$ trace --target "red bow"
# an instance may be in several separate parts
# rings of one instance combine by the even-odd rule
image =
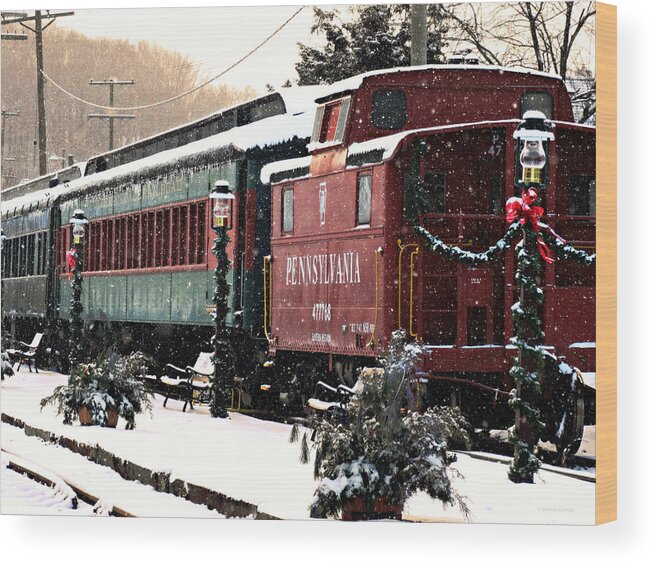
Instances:
[[[66,252],[66,256],[69,268],[70,269],[68,275],[69,281],[72,273],[75,269],[76,265],[77,247],[76,249],[75,247],[70,250]]]
[[[528,221],[537,235],[537,245],[543,260],[548,263],[552,263],[556,260],[551,257],[549,248],[539,234],[539,221],[544,213],[544,208],[534,204],[538,197],[537,191],[531,187],[528,191],[523,190],[521,199],[517,197],[513,197],[507,200],[506,207],[506,219],[508,224],[514,223],[519,217],[520,224],[525,225]],[[550,232],[559,240],[564,243],[566,242],[552,230],[549,228]]]

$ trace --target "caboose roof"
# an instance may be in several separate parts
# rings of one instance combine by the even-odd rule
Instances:
[[[379,163],[391,159],[404,141],[413,137],[452,132],[467,129],[506,126],[515,126],[520,123],[521,119],[507,119],[443,125],[403,131],[361,142],[355,142],[348,146],[348,151],[346,160],[347,168],[354,168],[362,165],[358,161],[357,156],[368,156],[366,163],[370,164]],[[279,177],[273,182],[281,182],[292,179],[296,180],[308,176],[311,156],[269,163],[261,169],[261,182],[267,185],[275,174]],[[593,132],[597,129],[593,126],[554,120],[550,122],[556,127],[588,132]],[[357,163],[349,165],[349,161]]]
[[[437,65],[427,65],[391,68],[371,71],[356,75],[329,85],[329,92],[323,94],[315,100],[318,103],[322,103],[358,89],[366,79],[386,75],[394,75],[400,73],[406,73],[422,71],[437,71],[452,72],[472,70],[473,71],[481,71],[496,72],[502,74],[508,73],[538,76],[562,80],[560,75],[535,70],[521,67],[506,67],[486,65],[435,64]]]

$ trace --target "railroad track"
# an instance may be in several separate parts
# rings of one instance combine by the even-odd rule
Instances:
[[[490,454],[492,456],[509,457],[513,457],[513,445],[506,440],[488,435],[483,437],[479,435],[475,440],[475,445],[474,449],[476,453],[482,452]],[[594,478],[587,476],[584,478],[571,468],[562,466],[559,461],[558,454],[555,450],[540,446],[538,446],[538,456],[543,463],[550,466],[549,471],[583,480],[594,482]],[[596,468],[596,459],[578,454],[572,457],[572,462],[574,467],[588,468]],[[460,451],[466,454],[471,452],[465,451]]]
[[[45,471],[42,466],[27,460],[3,448],[1,452],[9,458],[7,468],[22,475],[35,482],[59,491],[68,490],[67,497],[70,501],[73,509],[78,509],[81,501],[93,507],[96,513],[96,508],[100,508],[102,504],[100,498],[88,491],[50,471]],[[122,517],[135,517],[134,515],[114,505],[108,512],[109,516]]]

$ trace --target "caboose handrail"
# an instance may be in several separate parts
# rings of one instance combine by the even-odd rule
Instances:
[[[414,318],[413,314],[414,288],[414,258],[418,255],[419,251],[419,245],[415,244],[415,248],[410,254],[410,293],[409,316],[409,335],[412,337],[417,337],[417,333],[413,329],[413,324]]]
[[[398,265],[398,310],[397,314],[398,322],[398,329],[402,329],[401,320],[402,284],[402,257],[406,248],[410,247],[414,247],[415,251],[411,252],[410,267],[410,295],[409,326],[409,332],[412,337],[416,337],[417,334],[413,334],[413,325],[412,321],[413,315],[413,285],[412,268],[414,257],[419,251],[419,245],[415,243],[403,244],[399,238],[397,244],[399,248]]]
[[[379,255],[383,253],[383,248],[379,247],[374,251],[375,255],[375,313],[373,330],[370,338],[366,345],[367,347],[372,346],[376,347],[378,343],[378,340],[376,336],[376,332],[378,325],[379,296]]]
[[[271,285],[267,283],[270,282],[267,276],[267,264],[270,264],[272,256],[268,255],[263,257],[263,275],[264,279],[263,284],[263,327],[266,339],[270,342],[271,338],[268,331],[268,313],[270,305],[269,289]]]

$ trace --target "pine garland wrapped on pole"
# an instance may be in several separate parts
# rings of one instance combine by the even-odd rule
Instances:
[[[84,246],[85,226],[88,222],[83,211],[78,209],[74,213],[70,221],[72,228],[72,237],[73,245],[67,253],[68,264],[72,271],[73,275],[71,286],[72,293],[70,313],[71,318],[70,331],[69,362],[72,369],[82,361],[84,356],[83,335],[83,322],[82,318],[83,308],[81,300],[83,279],[82,274],[84,263]]]
[[[231,371],[231,362],[230,351],[227,337],[226,318],[228,310],[227,300],[228,292],[227,276],[229,267],[229,260],[226,249],[230,241],[227,231],[230,227],[233,195],[229,191],[229,184],[225,181],[217,181],[210,195],[210,200],[214,202],[212,214],[212,227],[216,235],[212,251],[217,260],[214,276],[215,287],[213,297],[215,312],[213,316],[215,324],[215,334],[212,339],[214,350],[213,360],[214,370],[214,376],[212,382],[212,395],[210,405],[210,413],[212,417],[227,418],[228,414],[225,403],[225,382]]]
[[[538,410],[530,405],[529,398],[535,398],[541,391],[541,383],[544,370],[544,350],[538,346],[544,337],[538,310],[543,298],[542,289],[538,287],[537,280],[541,270],[541,265],[537,250],[537,235],[534,231],[522,226],[523,239],[516,247],[517,266],[516,281],[519,292],[519,300],[510,309],[516,334],[510,341],[519,350],[510,373],[515,383],[515,388],[511,393],[509,405],[515,412],[515,423],[509,430],[509,441],[514,444],[514,456],[508,472],[511,481],[533,483],[533,476],[540,466],[540,462],[534,454],[532,449],[543,426]]]

